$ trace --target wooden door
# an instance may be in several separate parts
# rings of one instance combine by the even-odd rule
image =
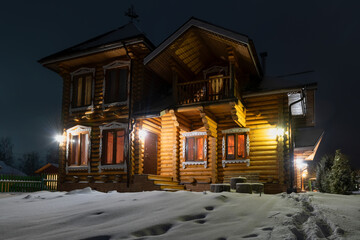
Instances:
[[[148,132],[145,138],[144,155],[144,164],[143,173],[146,174],[157,174],[157,143],[158,139],[156,134],[149,132]]]

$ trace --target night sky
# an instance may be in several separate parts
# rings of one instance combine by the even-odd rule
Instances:
[[[7,1],[0,6],[0,137],[10,136],[13,142],[15,157],[19,157],[25,152],[38,151],[42,157],[53,142],[53,136],[58,132],[61,107],[62,80],[58,75],[36,63],[39,59],[128,23],[128,18],[123,15],[132,3],[140,17],[136,24],[156,46],[172,33],[192,16],[249,36],[254,41],[257,52],[268,51],[267,75],[276,76],[312,70],[315,72],[286,79],[295,82],[318,82],[318,89],[316,96],[316,124],[325,130],[325,136],[315,159],[318,160],[324,153],[332,153],[339,148],[350,158],[352,165],[360,168],[360,160],[357,153],[360,148],[359,101],[360,37],[360,1],[295,1],[212,1],[86,1]]]

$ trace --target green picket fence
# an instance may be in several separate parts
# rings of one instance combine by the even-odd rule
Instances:
[[[0,175],[0,192],[32,192],[44,190],[56,191],[57,189],[57,176],[48,177],[48,175],[40,176],[22,176],[4,175]]]

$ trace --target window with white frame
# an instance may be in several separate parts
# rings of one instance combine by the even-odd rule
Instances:
[[[222,131],[223,135],[222,146],[222,155],[223,159],[222,162],[224,168],[227,164],[238,163],[246,163],[249,167],[250,161],[249,157],[250,153],[249,128],[231,128],[233,129],[224,130]]]
[[[204,161],[204,146],[205,136],[195,136],[191,137],[186,137],[186,155],[185,160],[188,161]]]
[[[79,125],[74,127],[67,130],[67,155],[68,165],[71,166],[87,166],[89,161],[90,155],[90,137],[91,127],[88,127]]]
[[[101,161],[100,170],[105,169],[124,169],[126,164],[125,157],[125,146],[127,138],[127,124],[114,121],[99,127],[101,135],[100,142],[100,147]]]
[[[105,77],[104,82],[104,104],[107,105],[120,104],[127,101],[127,95],[128,84],[130,73],[130,61],[115,61],[103,67],[104,69],[104,73]]]
[[[187,165],[204,165],[205,168],[207,168],[207,133],[205,132],[188,132],[181,134],[184,136],[183,141],[183,157],[184,161],[182,164],[184,169],[185,169]]]

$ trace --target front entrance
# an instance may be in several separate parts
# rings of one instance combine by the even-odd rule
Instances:
[[[157,146],[158,138],[156,134],[149,132],[148,131],[145,138],[144,153],[144,158],[143,173],[146,174],[152,174],[156,175],[157,173]]]

